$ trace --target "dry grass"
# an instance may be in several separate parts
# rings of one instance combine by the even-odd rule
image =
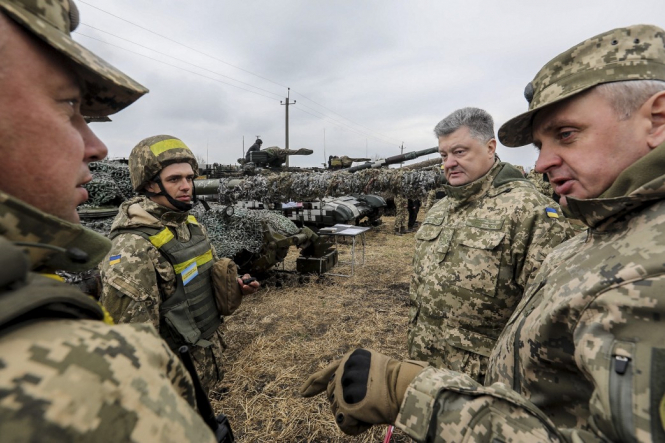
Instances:
[[[228,415],[238,442],[345,442],[350,441],[373,442],[382,441],[387,427],[378,425],[359,437],[347,437],[337,428],[324,395],[309,399],[300,398],[298,388],[310,374],[357,347],[369,347],[397,358],[405,358],[409,283],[414,242],[412,234],[393,236],[393,218],[384,217],[384,225],[367,233],[366,265],[357,268],[353,278],[338,277],[312,278],[300,284],[294,279],[280,288],[267,287],[244,301],[242,307],[226,321],[226,377],[213,395],[213,406]],[[294,269],[298,252],[294,249],[286,260],[286,269]],[[392,442],[411,441],[396,429]],[[341,260],[348,258],[348,247],[340,246]]]

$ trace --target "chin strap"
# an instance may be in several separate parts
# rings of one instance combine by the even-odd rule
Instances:
[[[156,196],[164,196],[171,205],[178,210],[184,212],[190,211],[193,207],[197,200],[195,187],[193,187],[193,192],[192,203],[185,203],[177,200],[170,196],[166,191],[160,178],[156,177],[153,181],[158,184],[161,192],[157,193],[150,192],[146,190],[145,195],[149,197]]]

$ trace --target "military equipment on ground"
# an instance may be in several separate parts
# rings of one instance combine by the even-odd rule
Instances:
[[[212,243],[219,256],[232,258],[236,262],[243,273],[262,274],[284,260],[291,245],[301,248],[301,256],[310,261],[323,261],[321,268],[326,273],[337,261],[337,252],[331,249],[331,241],[327,238],[318,236],[308,228],[299,228],[294,223],[278,213],[267,211],[252,211],[240,208],[230,211],[227,206],[213,205],[208,212],[200,206],[196,206],[191,212],[207,230]],[[90,195],[88,202],[78,208],[82,225],[108,236],[120,204],[134,195],[129,176],[129,171],[126,161],[97,161],[89,165],[94,180],[85,185]],[[297,262],[297,270],[301,271],[308,267]]]
[[[288,156],[297,155],[311,155],[313,150],[304,148],[296,150],[285,149],[274,146],[257,151],[248,152],[247,156],[249,160],[249,162],[243,158],[238,159],[238,163],[242,165],[252,162],[257,167],[280,168],[286,161]]]
[[[433,147],[425,150],[415,151],[390,157],[372,162],[367,162],[361,165],[351,167],[346,170],[349,172],[354,172],[366,169],[375,168],[380,168],[410,160],[426,155],[438,153],[438,147]]]
[[[368,162],[372,160],[369,158],[354,158],[346,156],[339,157],[337,156],[330,156],[328,163],[328,168],[333,170],[351,167],[354,162]]]

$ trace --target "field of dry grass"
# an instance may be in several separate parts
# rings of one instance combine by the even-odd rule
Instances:
[[[382,442],[387,426],[377,426],[358,437],[347,437],[337,428],[324,395],[309,399],[300,398],[298,388],[310,374],[357,347],[369,347],[397,358],[405,358],[409,283],[414,242],[413,233],[402,236],[393,235],[393,218],[384,216],[384,224],[367,233],[366,264],[357,268],[353,278],[327,276],[321,279],[314,277],[300,284],[296,276],[279,288],[268,286],[245,300],[239,310],[226,320],[226,374],[224,380],[212,395],[214,408],[228,415],[238,442]],[[286,269],[294,269],[298,252],[294,248],[286,261]],[[411,441],[403,434],[396,430],[391,442]],[[348,247],[340,245],[341,260],[348,258]]]

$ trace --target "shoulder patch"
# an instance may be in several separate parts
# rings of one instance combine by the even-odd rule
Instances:
[[[559,216],[555,208],[547,207],[545,209],[546,213],[549,218],[559,218]]]
[[[110,265],[114,265],[120,262],[122,255],[120,254],[116,255],[114,255],[109,258],[109,263]]]

